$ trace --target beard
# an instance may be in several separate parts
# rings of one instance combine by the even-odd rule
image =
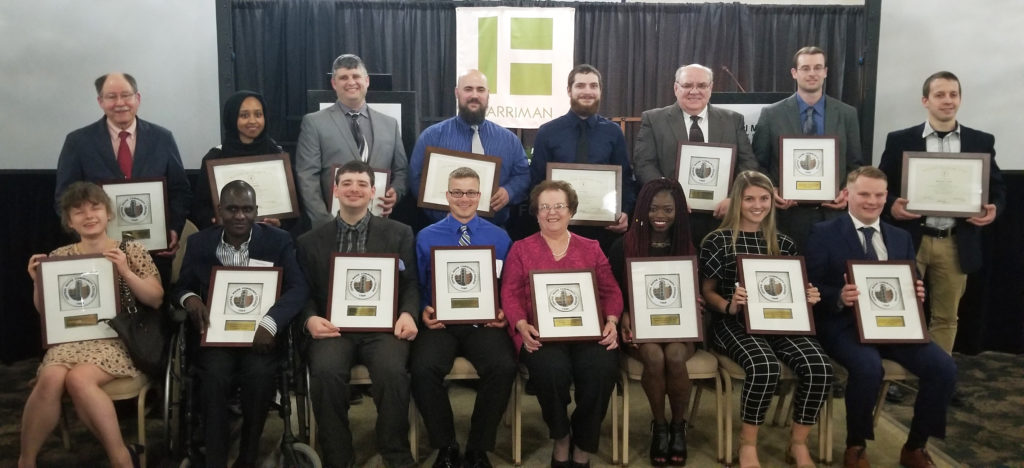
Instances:
[[[600,98],[595,98],[592,105],[584,105],[576,99],[571,99],[570,106],[571,111],[581,117],[587,118],[598,113],[600,105]]]
[[[478,99],[475,99],[468,102],[464,105],[460,102],[458,115],[469,125],[479,125],[483,123],[485,119],[487,110],[487,105]],[[469,109],[467,105],[473,102],[480,103],[479,109],[475,111]]]

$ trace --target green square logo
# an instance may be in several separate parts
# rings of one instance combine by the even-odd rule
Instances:
[[[548,63],[510,63],[510,95],[551,95],[552,89],[552,65]]]
[[[510,45],[511,49],[535,50],[552,50],[553,46],[553,18],[510,18],[510,25],[511,32],[510,39]]]

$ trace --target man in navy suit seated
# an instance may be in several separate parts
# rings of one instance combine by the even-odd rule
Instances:
[[[847,425],[847,447],[844,458],[844,467],[869,467],[865,449],[866,440],[874,438],[872,412],[883,378],[882,358],[895,361],[919,377],[920,385],[907,441],[900,453],[900,464],[909,468],[934,466],[925,448],[928,437],[945,437],[946,415],[956,380],[956,367],[953,359],[934,342],[897,344],[866,344],[860,342],[853,305],[859,293],[856,285],[846,283],[847,260],[915,260],[912,236],[906,231],[879,220],[887,198],[887,182],[885,174],[877,168],[864,166],[849,173],[846,187],[849,215],[814,224],[810,232],[806,253],[809,281],[820,289],[822,298],[815,308],[815,322],[819,339],[828,354],[850,371],[846,393]],[[918,295],[923,298],[923,284],[918,280]]]

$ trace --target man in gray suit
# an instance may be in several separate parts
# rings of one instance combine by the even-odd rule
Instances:
[[[645,111],[642,115],[641,127],[636,139],[633,164],[635,174],[641,185],[660,177],[675,178],[680,144],[689,141],[704,143],[732,144],[736,146],[735,174],[747,170],[758,170],[758,165],[745,131],[743,116],[730,110],[716,108],[708,104],[712,93],[713,71],[697,63],[677,68],[673,87],[677,103],[661,108]],[[698,243],[709,232],[717,227],[717,221],[709,214],[693,213],[690,220],[693,242]],[[713,217],[722,218],[730,201],[725,199],[716,206]]]
[[[383,217],[389,215],[397,201],[405,192],[408,163],[402,142],[399,126],[396,120],[368,107],[365,99],[369,85],[369,78],[363,61],[356,55],[344,54],[334,60],[331,83],[339,99],[332,107],[308,114],[303,118],[297,146],[296,163],[298,184],[304,211],[313,228],[337,215],[330,212],[334,175],[331,167],[355,160],[364,161],[377,170],[390,170],[390,184],[385,194],[377,194],[375,201],[381,208]]]
[[[853,107],[824,94],[824,83],[827,76],[826,58],[823,50],[813,45],[799,49],[794,56],[791,74],[797,85],[797,91],[793,95],[762,110],[755,131],[752,143],[759,164],[777,187],[779,182],[779,136],[818,135],[836,136],[838,140],[837,165],[841,174],[846,174],[862,165],[859,123],[856,111]],[[840,191],[835,201],[809,205],[799,205],[794,201],[780,198],[777,190],[775,201],[779,214],[779,229],[794,238],[799,249],[804,249],[812,224],[840,215],[845,212],[847,204],[845,192]]]

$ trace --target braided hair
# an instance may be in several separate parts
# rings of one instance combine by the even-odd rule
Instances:
[[[682,188],[677,180],[665,178],[660,178],[647,182],[640,190],[634,210],[634,220],[624,237],[624,252],[626,258],[649,256],[652,229],[650,218],[650,211],[653,198],[659,193],[668,192],[673,199],[675,206],[675,218],[669,233],[672,255],[691,255],[695,253],[691,236],[686,198]]]

